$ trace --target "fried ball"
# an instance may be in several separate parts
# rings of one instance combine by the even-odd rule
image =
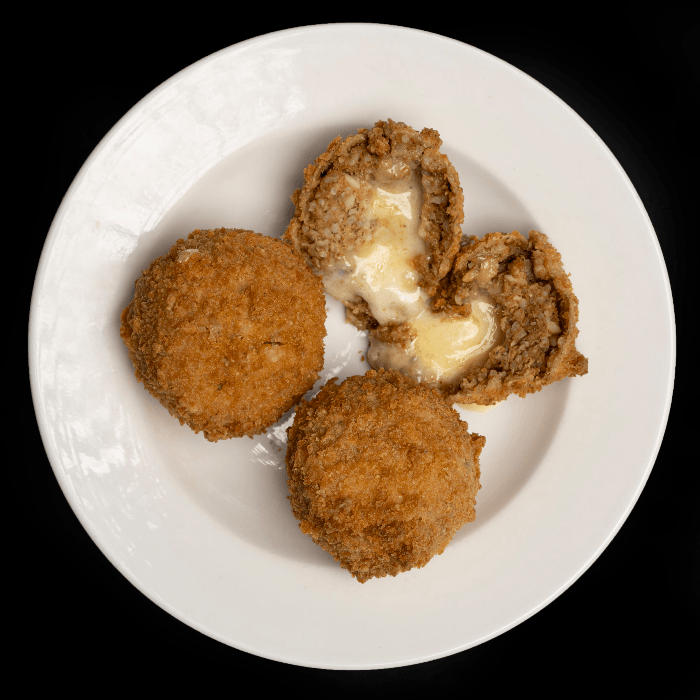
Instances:
[[[294,423],[288,430],[287,471],[292,510],[302,530],[362,583],[371,578],[397,574],[424,565],[436,554],[441,554],[458,529],[475,518],[475,499],[479,484],[479,456],[486,439],[468,432],[467,426],[435,390],[418,384],[395,371],[371,370],[362,376],[352,376],[337,386],[331,379],[311,402],[302,401],[297,407]]]
[[[326,151],[304,170],[304,185],[291,196],[296,210],[284,236],[314,269],[323,273],[351,252],[372,241],[381,222],[374,207],[378,187],[391,189],[415,179],[419,201],[420,227],[418,231],[424,250],[413,257],[412,264],[419,274],[419,283],[430,296],[435,293],[437,284],[448,272],[459,247],[463,218],[463,195],[457,172],[446,155],[440,152],[442,141],[437,131],[426,127],[419,133],[406,124],[390,120],[377,122],[372,129],[359,128],[357,135],[343,139],[339,136],[330,143]],[[377,325],[363,299],[344,300],[348,320],[361,329]]]
[[[322,285],[299,255],[281,241],[246,230],[221,228],[216,230],[194,230],[186,240],[179,239],[166,255],[157,258],[136,282],[134,298],[121,314],[121,336],[127,346],[137,379],[180,421],[211,441],[261,433],[293,406],[314,384],[323,365],[326,310]]]
[[[494,300],[500,313],[501,338],[483,363],[469,368],[450,398],[454,402],[491,405],[514,393],[522,397],[538,391],[544,386],[567,377],[586,375],[589,361],[576,349],[578,302],[558,251],[550,244],[546,235],[537,231],[530,231],[527,239],[515,231],[511,233],[489,233],[481,239],[470,238],[462,245],[450,274],[443,279],[439,294],[434,300],[434,307],[446,308],[458,313],[468,313],[470,300],[485,293]]]

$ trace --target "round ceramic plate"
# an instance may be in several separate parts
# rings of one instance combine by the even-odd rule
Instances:
[[[268,658],[300,665],[341,669],[379,668],[418,663],[469,648],[505,631],[544,607],[587,569],[618,530],[637,499],[658,452],[670,406],[674,361],[674,327],[670,289],[658,242],[640,200],[622,169],[595,133],[557,97],[515,68],[471,46],[423,32],[381,25],[331,25],[290,30],[249,40],[209,56],[171,78],[134,107],[105,137],[74,180],[52,224],[36,278],[30,325],[30,368],[34,400],[44,444],[60,484],[82,524],[112,563],[150,599],[190,626],[231,646]],[[149,262],[195,228],[241,227],[279,238],[293,213],[289,196],[302,180],[302,170],[334,139],[385,118],[439,130],[465,193],[465,233],[541,229],[560,251],[580,301],[579,348],[589,359],[589,375],[556,383],[525,399],[514,397],[485,414],[461,413],[472,430],[486,436],[476,521],[462,528],[444,553],[419,570],[360,584],[297,528],[286,497],[285,439],[292,412],[263,436],[210,443],[173,419],[137,382],[119,333],[119,314],[132,297],[134,281]],[[365,336],[344,322],[342,307],[329,299],[325,366],[321,381],[364,372]]]

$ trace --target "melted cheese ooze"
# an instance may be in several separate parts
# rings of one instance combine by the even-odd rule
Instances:
[[[425,254],[425,245],[418,233],[422,203],[422,188],[415,170],[410,177],[397,183],[380,184],[375,182],[374,192],[368,207],[374,225],[372,240],[356,251],[348,252],[343,260],[324,272],[324,288],[334,298],[341,301],[349,301],[359,296],[367,301],[374,317],[381,325],[404,322],[420,313],[425,307],[425,294],[418,285],[420,275],[411,264],[412,259]]]
[[[406,178],[392,182],[372,182],[373,191],[369,206],[373,236],[370,242],[348,254],[324,272],[324,288],[334,298],[341,301],[351,301],[359,296],[366,301],[373,316],[382,325],[408,323],[416,337],[408,347],[371,338],[367,359],[373,368],[396,369],[418,381],[440,386],[456,384],[472,363],[484,360],[501,335],[496,310],[487,294],[472,300],[472,314],[465,317],[436,313],[429,309],[429,297],[419,285],[420,277],[412,261],[426,254],[425,244],[419,234],[423,195],[418,169],[414,169]]]

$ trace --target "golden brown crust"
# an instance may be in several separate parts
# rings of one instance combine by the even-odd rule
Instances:
[[[291,243],[296,251],[304,255],[315,270],[321,271],[340,256],[372,238],[372,220],[367,206],[371,188],[367,183],[378,171],[386,174],[420,167],[423,196],[421,236],[426,244],[427,258],[416,262],[422,275],[422,285],[432,296],[438,283],[448,272],[459,247],[463,217],[463,195],[457,173],[447,157],[439,151],[442,142],[437,131],[426,128],[419,133],[405,124],[390,120],[377,122],[372,129],[359,129],[357,135],[333,140],[325,152],[304,170],[305,183],[292,197],[296,212],[285,233],[285,239]],[[352,312],[347,319],[353,322]]]
[[[475,497],[479,486],[479,456],[486,439],[468,432],[467,426],[435,390],[419,385],[395,371],[371,370],[363,376],[350,377],[338,386],[331,380],[311,402],[302,401],[297,407],[294,423],[288,430],[287,469],[291,506],[302,530],[361,582],[423,566],[435,555],[442,553],[458,529],[475,518]]]
[[[165,256],[157,258],[136,282],[134,298],[121,314],[121,334],[134,365],[136,377],[177,419],[211,441],[260,433],[284,414],[313,386],[323,365],[325,302],[322,286],[301,257],[280,241],[244,229],[195,230],[186,240],[180,239]]]
[[[454,262],[452,271],[442,282],[440,291],[433,301],[434,307],[459,311],[460,306],[466,305],[477,290],[485,290],[499,306],[504,340],[491,351],[485,365],[469,369],[450,399],[456,402],[489,405],[502,400],[512,393],[522,396],[539,391],[544,386],[566,377],[584,375],[588,370],[588,360],[576,350],[578,303],[568,275],[564,270],[560,255],[548,241],[547,236],[537,231],[530,231],[528,240],[515,231],[511,233],[489,233],[483,239],[470,238],[462,246]]]

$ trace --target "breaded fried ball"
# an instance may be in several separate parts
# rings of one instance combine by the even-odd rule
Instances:
[[[156,259],[136,282],[134,298],[121,314],[121,335],[129,351],[137,379],[180,421],[212,441],[261,433],[295,404],[314,384],[323,365],[326,310],[322,285],[299,255],[281,241],[246,230],[221,228],[216,230],[196,230],[176,243],[167,254]]]
[[[311,402],[302,401],[297,408],[293,425],[288,429],[287,472],[292,509],[301,529],[362,583],[371,578],[397,574],[424,565],[436,554],[441,554],[458,529],[475,518],[475,499],[479,484],[479,456],[486,439],[468,432],[467,426],[437,392],[394,371],[371,370],[362,376],[352,376],[337,386],[332,379]]]
[[[406,124],[390,120],[377,122],[372,129],[360,128],[357,134],[346,138],[336,137],[316,160],[304,169],[304,185],[291,195],[296,211],[284,236],[307,260],[314,269],[323,272],[340,259],[373,239],[378,222],[370,204],[377,186],[396,184],[416,176],[421,192],[421,225],[419,234],[425,246],[425,253],[415,258],[413,263],[421,275],[421,286],[431,295],[435,293],[437,283],[450,269],[462,236],[461,225],[464,219],[462,190],[457,172],[447,156],[439,151],[443,142],[437,130],[425,128],[418,132]],[[377,325],[363,299],[358,299],[353,303],[346,303],[348,321],[362,329]]]
[[[459,312],[461,306],[468,307],[471,298],[485,292],[494,300],[500,310],[502,339],[490,352],[485,363],[469,368],[450,398],[454,402],[491,405],[514,393],[522,397],[562,378],[585,375],[588,371],[588,360],[576,348],[578,312],[578,302],[568,275],[563,268],[561,256],[543,233],[530,230],[528,239],[514,231],[510,233],[491,232],[481,239],[470,237],[462,244],[451,271],[442,281],[439,295],[433,300],[435,306]]]

